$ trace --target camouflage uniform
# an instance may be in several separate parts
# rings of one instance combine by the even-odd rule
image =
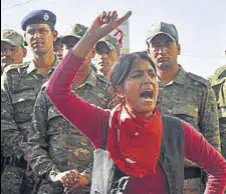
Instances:
[[[2,185],[1,189],[2,193],[6,194],[17,193],[21,192],[16,192],[14,187],[12,187],[17,180],[16,175],[10,177],[9,174],[17,173],[21,174],[21,169],[25,170],[27,165],[24,159],[24,155],[27,151],[27,134],[31,127],[31,123],[33,108],[37,96],[42,84],[47,81],[52,71],[52,68],[46,76],[39,74],[35,64],[33,61],[22,63],[20,66],[16,65],[12,65],[8,67],[2,76],[1,85],[1,145],[2,165],[4,169],[6,165],[16,168],[11,168],[12,172],[4,171],[1,180]],[[18,173],[14,170],[18,167]],[[59,62],[55,61],[53,66]],[[5,168],[9,170],[9,167]],[[20,176],[22,180],[22,176]],[[21,193],[25,193],[24,191]]]
[[[76,169],[80,172],[84,172],[88,174],[90,182],[90,176],[93,157],[93,148],[92,143],[66,120],[63,117],[52,104],[48,98],[43,85],[43,88],[38,95],[34,109],[32,128],[29,134],[29,145],[31,148],[31,152],[29,155],[29,162],[31,167],[35,173],[44,178],[39,188],[38,194],[46,193],[50,194],[59,194],[63,192],[63,187],[61,183],[53,183],[50,181],[49,174],[52,174],[69,170]],[[104,77],[97,75],[92,69],[86,81],[81,85],[79,87],[73,86],[79,96],[91,103],[106,109],[108,104],[112,98],[107,89],[109,85],[109,83]],[[90,184],[88,186],[81,188],[74,193],[90,193]]]
[[[184,120],[189,123],[202,133],[210,143],[212,145],[218,150],[220,151],[220,142],[219,127],[215,96],[213,91],[208,83],[208,81],[203,78],[191,73],[186,72],[180,65],[179,70],[174,80],[165,85],[160,83],[160,100],[159,108],[162,113],[166,115],[172,115]],[[199,177],[195,179],[189,179],[185,180],[185,193],[201,193],[200,189],[202,185]],[[186,159],[185,162],[185,167],[197,167],[197,165]]]
[[[1,31],[1,75],[6,67],[12,64],[21,64],[23,61],[24,56],[25,58],[25,50],[24,45],[25,47],[25,42],[22,35],[20,34],[16,31],[12,29],[5,29]],[[11,50],[13,47],[18,49],[15,49]],[[11,46],[7,46],[7,44],[9,45]],[[7,60],[10,59],[12,60]],[[20,53],[22,54],[19,54]]]
[[[222,154],[226,159],[226,65],[224,65],[219,68],[216,71],[210,78],[209,80],[214,91],[216,95],[217,103],[219,118],[220,133],[221,141],[221,148]]]

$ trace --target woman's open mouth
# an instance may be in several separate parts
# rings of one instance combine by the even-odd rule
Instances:
[[[149,90],[141,92],[140,96],[143,101],[146,102],[153,102],[154,98],[153,100],[154,95],[153,97],[153,91],[152,90]]]

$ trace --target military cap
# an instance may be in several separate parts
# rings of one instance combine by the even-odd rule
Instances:
[[[21,26],[24,31],[26,30],[27,25],[34,24],[47,24],[52,28],[50,29],[54,29],[54,28],[56,21],[56,15],[52,12],[48,10],[34,10],[26,15],[23,19],[21,23]]]
[[[97,42],[95,48],[97,52],[98,52],[98,51],[101,47],[103,44],[103,43],[108,46],[108,48],[112,50],[116,50],[118,53],[119,55],[120,51],[120,47],[119,43],[117,39],[111,35],[107,35]]]
[[[148,38],[146,40],[147,44],[148,43],[156,36],[160,34],[164,34],[171,38],[171,39],[176,41],[178,44],[179,40],[178,33],[176,28],[174,24],[169,24],[164,22],[161,22],[151,25],[149,29],[148,30]]]
[[[73,25],[74,26],[68,28],[66,31],[64,36],[62,37],[61,42],[62,44],[66,44],[68,39],[72,37],[74,37],[78,39],[78,40],[81,39],[81,38],[85,33],[87,29],[87,27],[81,24],[77,24]]]
[[[4,42],[6,42],[14,46],[24,46],[24,40],[23,36],[16,31],[12,29],[5,29],[1,31],[1,43]]]

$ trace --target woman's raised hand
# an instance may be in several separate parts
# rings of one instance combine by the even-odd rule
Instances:
[[[107,35],[125,21],[129,18],[132,13],[133,12],[129,11],[123,16],[119,18],[117,12],[115,11],[111,12],[107,12],[103,11],[100,15],[96,17],[89,27],[85,34],[77,44],[72,49],[75,55],[82,58],[85,58],[90,51],[99,39],[100,39]]]
[[[88,34],[89,33],[93,35],[92,37],[96,37],[96,40],[98,40],[107,35],[125,21],[129,18],[132,13],[133,12],[129,11],[124,15],[122,17],[118,17],[118,15],[116,11],[110,11],[108,12],[104,11],[93,21],[88,30]]]

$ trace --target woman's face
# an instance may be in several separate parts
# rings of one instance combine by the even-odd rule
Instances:
[[[125,100],[125,102],[133,113],[137,115],[149,118],[153,111],[156,106],[159,88],[157,78],[157,76],[154,70],[149,61],[142,59],[136,59],[133,63],[130,71],[126,79],[125,80],[123,87],[121,90]]]

